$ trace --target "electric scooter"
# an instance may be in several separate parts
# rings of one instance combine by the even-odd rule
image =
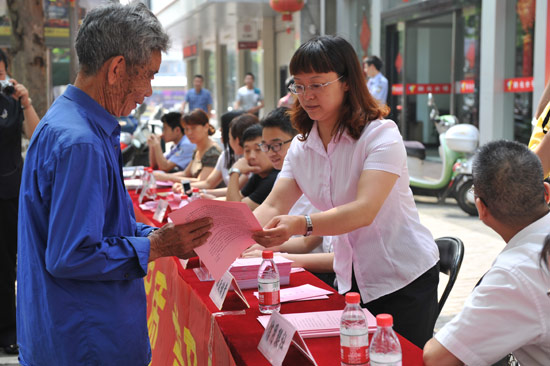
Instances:
[[[448,197],[454,197],[462,210],[470,215],[477,215],[474,196],[469,191],[473,184],[472,173],[472,159],[479,142],[479,131],[475,126],[468,124],[459,124],[458,119],[452,115],[440,115],[431,93],[428,95],[429,119],[434,123],[439,136],[440,145],[438,152],[441,160],[439,178],[429,177],[427,170],[437,164],[427,162],[426,157],[425,147],[422,143],[415,141],[404,141],[407,152],[407,164],[410,177],[410,184],[413,194],[436,196],[440,204]]]

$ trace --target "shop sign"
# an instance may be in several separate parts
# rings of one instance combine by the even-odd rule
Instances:
[[[393,84],[392,87],[392,95],[402,95],[403,93],[403,84]]]
[[[467,80],[462,80],[457,82],[455,88],[455,92],[458,94],[470,94],[475,92],[475,81],[472,79],[465,79]]]
[[[239,50],[246,49],[256,49],[258,46],[258,33],[257,24],[254,22],[248,22],[244,23],[238,23],[237,28],[237,36],[238,48]]]
[[[197,56],[198,43],[195,43],[184,47],[183,50],[183,57],[184,59],[193,57]]]
[[[505,79],[504,84],[504,92],[518,93],[525,92],[533,92],[533,77],[522,77],[520,78],[515,78]]]
[[[420,84],[406,84],[406,95],[417,95],[430,93],[435,94],[447,94],[451,92],[451,87],[449,83],[440,83]],[[402,84],[392,84],[392,95],[399,95],[403,94]]]

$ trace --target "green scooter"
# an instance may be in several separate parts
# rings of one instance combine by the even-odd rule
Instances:
[[[426,159],[426,150],[424,145],[417,141],[404,141],[407,152],[407,163],[410,179],[410,186],[414,194],[421,195],[436,196],[441,204],[449,196],[456,199],[460,208],[470,215],[477,215],[473,194],[469,191],[473,184],[472,173],[472,159],[479,142],[479,131],[475,126],[468,124],[460,124],[454,115],[440,115],[431,93],[428,96],[429,119],[434,123],[439,135],[440,146],[438,150],[441,163],[437,163]],[[438,177],[433,177],[433,172],[439,173]]]

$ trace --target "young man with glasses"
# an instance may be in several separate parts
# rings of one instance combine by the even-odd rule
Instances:
[[[261,149],[262,133],[262,127],[258,125],[252,125],[245,130],[243,134],[242,141],[244,153],[244,157],[238,160],[229,171],[229,181],[226,198],[227,201],[236,201],[245,202],[252,211],[261,204],[270,193],[279,171],[273,168],[272,164],[266,153]],[[249,174],[253,173],[242,190],[239,189],[239,177],[243,174]]]
[[[463,310],[439,331],[424,347],[424,362],[425,366],[438,365],[458,366],[463,365],[493,365],[511,351],[522,366],[537,365],[550,365],[550,302],[546,293],[550,287],[550,272],[548,267],[550,215],[548,206],[550,185],[543,181],[543,171],[540,161],[525,145],[515,142],[501,140],[488,143],[480,149],[475,158],[473,169],[475,203],[481,220],[499,234],[506,241],[506,246],[466,301]]]

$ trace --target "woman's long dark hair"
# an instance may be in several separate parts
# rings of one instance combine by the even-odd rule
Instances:
[[[226,168],[229,170],[235,161],[235,157],[234,152],[229,143],[229,136],[230,124],[233,119],[245,112],[241,111],[232,111],[224,113],[221,117],[221,128],[222,138],[226,159]]]
[[[346,82],[348,86],[340,112],[339,119],[334,128],[333,134],[340,136],[345,130],[355,139],[359,138],[365,125],[371,121],[385,117],[389,112],[389,107],[380,104],[368,91],[365,78],[357,56],[351,44],[341,37],[337,36],[318,36],[301,45],[294,54],[290,62],[290,73],[294,76],[300,73],[323,73],[334,72],[341,77],[340,82]],[[295,103],[290,113],[292,121],[295,127],[302,135],[301,140],[306,140],[311,130],[314,121],[310,119],[307,113],[299,103]]]

